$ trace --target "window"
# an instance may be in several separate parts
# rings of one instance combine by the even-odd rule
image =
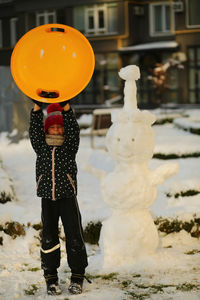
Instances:
[[[112,34],[116,34],[117,32],[117,4],[113,3],[109,3],[111,4],[96,5],[90,6],[77,6],[75,7],[73,12],[74,22],[74,27],[82,32],[87,34],[89,35]]]
[[[0,20],[0,48],[4,47],[3,46],[3,35],[2,24],[2,20]]]
[[[74,27],[78,30],[83,33],[85,33],[85,7],[83,6],[76,6],[75,8],[74,6],[73,15],[73,19]]]
[[[187,23],[188,27],[200,27],[200,19],[199,15],[200,7],[200,1],[198,0],[187,0]]]
[[[154,3],[150,5],[150,35],[153,36],[163,35],[167,35],[171,34],[170,28],[173,24],[174,22],[174,18],[172,14],[170,14],[170,6],[169,2],[165,3]],[[172,16],[172,20],[171,18]]]
[[[43,25],[43,24],[56,23],[56,12],[55,10],[51,11],[45,10],[41,12],[37,12],[36,15],[36,26]]]
[[[86,16],[85,14],[86,20],[86,32],[89,34],[94,34],[103,33],[107,32],[107,14],[106,5],[93,5],[95,6],[86,8]]]
[[[19,19],[15,18],[11,18],[10,21],[10,41],[11,47],[14,47],[17,41],[17,26],[16,28],[17,20]]]
[[[188,49],[188,66],[189,88],[189,102],[192,103],[200,103],[200,47],[196,46],[198,47],[192,47]]]

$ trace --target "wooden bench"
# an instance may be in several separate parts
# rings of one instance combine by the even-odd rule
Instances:
[[[91,135],[91,147],[94,148],[94,137],[97,136],[105,136],[108,130],[112,123],[111,120],[111,112],[114,110],[112,109],[96,109],[93,111],[92,118]]]

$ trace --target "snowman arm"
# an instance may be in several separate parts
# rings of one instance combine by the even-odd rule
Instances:
[[[101,181],[104,177],[105,177],[106,173],[104,170],[98,169],[94,167],[89,164],[85,164],[83,168],[82,168],[85,172],[89,173],[95,177],[99,180]]]
[[[159,185],[163,183],[165,179],[166,179],[174,175],[178,172],[178,164],[174,163],[168,163],[170,164],[165,164],[160,166],[155,170],[153,171],[152,178],[152,184],[157,185]]]

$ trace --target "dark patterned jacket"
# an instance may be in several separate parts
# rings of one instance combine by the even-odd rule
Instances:
[[[42,110],[35,111],[31,111],[30,125],[29,134],[32,146],[37,155],[36,164],[36,172],[37,194],[38,197],[48,198],[54,200],[61,198],[71,197],[77,190],[77,183],[76,179],[77,171],[77,166],[75,160],[79,145],[79,137],[80,129],[72,110],[71,108],[69,111],[62,111],[63,119],[65,140],[62,146],[50,146],[46,143],[43,122],[43,114]]]

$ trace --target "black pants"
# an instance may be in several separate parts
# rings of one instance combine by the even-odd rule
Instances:
[[[58,232],[58,225],[59,217],[61,217],[62,222],[64,229],[66,240],[66,248],[68,265],[73,273],[84,274],[86,268],[88,264],[87,259],[87,255],[83,238],[83,231],[81,223],[81,217],[77,201],[76,196],[72,196],[71,198],[61,199],[56,200],[58,201],[53,201],[50,199],[42,198],[42,220],[43,228],[42,232],[41,255],[41,264],[44,274],[53,274],[57,273],[57,269],[60,265],[60,248]]]

